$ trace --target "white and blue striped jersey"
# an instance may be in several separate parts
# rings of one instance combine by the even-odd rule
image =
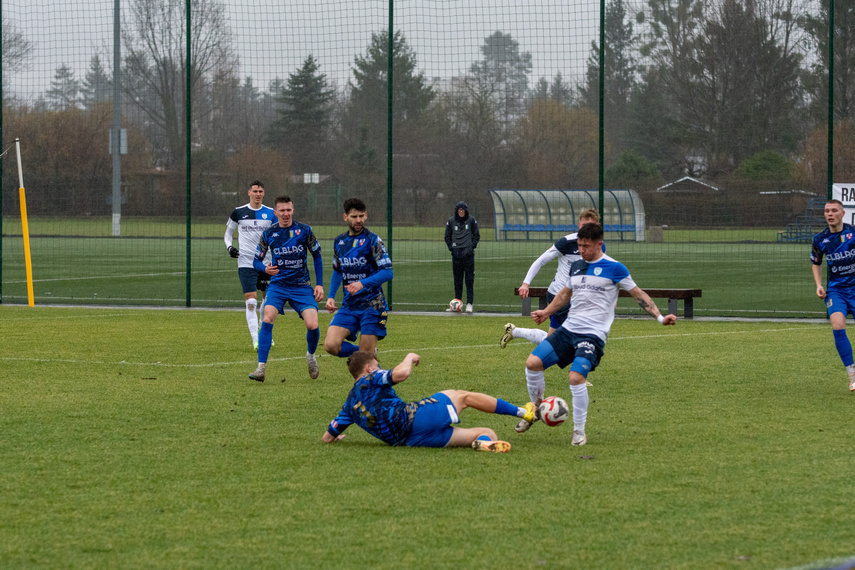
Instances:
[[[277,224],[266,229],[262,234],[256,249],[254,268],[262,272],[265,266],[263,261],[269,250],[272,257],[271,264],[278,268],[279,272],[271,278],[271,284],[276,284],[288,286],[312,286],[306,258],[310,252],[313,257],[316,276],[316,285],[323,285],[323,267],[321,255],[321,246],[314,235],[311,227],[293,220],[291,226],[284,228]]]
[[[262,232],[271,225],[278,222],[273,209],[263,205],[258,209],[252,209],[248,203],[233,210],[228,220],[224,240],[227,248],[233,245],[233,232],[238,228],[238,247],[239,251],[238,268],[248,268],[253,267],[253,261]]]
[[[541,268],[554,259],[558,257],[558,267],[552,282],[547,289],[550,294],[555,295],[567,285],[571,264],[582,258],[578,251],[577,233],[572,233],[564,236],[558,240],[531,265],[522,283],[530,285]],[[604,242],[603,247],[604,252],[606,247]]]
[[[601,258],[593,262],[587,262],[581,259],[573,263],[570,269],[568,288],[573,290],[571,307],[562,326],[573,333],[595,335],[605,342],[615,317],[615,310],[620,288],[629,291],[637,286],[624,265],[604,253]]]
[[[842,289],[855,287],[855,227],[849,224],[844,224],[840,232],[832,233],[830,229],[826,227],[823,231],[815,235],[813,239],[810,258],[813,265],[822,265],[823,256],[827,257],[828,275],[827,289]]]

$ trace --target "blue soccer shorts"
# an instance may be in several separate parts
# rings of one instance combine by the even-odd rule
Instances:
[[[550,327],[554,329],[560,328],[568,315],[572,298],[560,309],[550,316]],[[547,304],[551,303],[555,297],[554,294],[547,292]]]
[[[264,291],[266,287],[260,287],[262,281],[269,281],[270,276],[265,273],[257,271],[255,268],[247,267],[238,268],[239,279],[242,287],[243,293],[251,293],[260,290]]]
[[[844,313],[844,318],[851,313],[855,316],[855,289],[850,288],[842,289],[835,288],[827,290],[825,301],[828,316],[836,312]]]
[[[302,319],[302,312],[307,309],[311,309],[318,310],[318,305],[314,297],[314,293],[312,288],[308,286],[288,286],[271,283],[267,290],[263,307],[270,306],[275,307],[280,314],[284,314],[284,307],[287,302]]]
[[[355,334],[360,333],[363,335],[371,335],[375,336],[379,339],[384,339],[387,333],[386,324],[388,316],[386,310],[378,311],[374,308],[370,308],[360,311],[355,311],[346,307],[342,307],[335,314],[329,326],[335,326],[347,329],[351,334],[350,338],[355,339]]]
[[[454,429],[451,424],[461,423],[456,409],[448,396],[440,392],[418,402],[419,407],[416,411],[411,431],[405,445],[409,447],[428,447],[441,448],[446,446],[450,440]]]
[[[571,332],[561,326],[537,346],[532,354],[541,360],[545,369],[557,364],[562,369],[572,364],[576,357],[584,358],[591,362],[591,372],[597,367],[603,354],[604,344],[600,338],[593,335],[577,334]]]

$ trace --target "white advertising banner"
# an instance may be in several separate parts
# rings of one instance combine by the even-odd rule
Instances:
[[[844,223],[855,225],[855,183],[844,183],[840,184],[833,184],[832,189],[832,198],[839,200],[843,203],[845,212]]]

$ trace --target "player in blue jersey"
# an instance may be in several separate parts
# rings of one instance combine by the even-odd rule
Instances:
[[[256,312],[258,305],[258,291],[265,291],[270,276],[256,270],[252,264],[262,231],[277,221],[273,209],[263,205],[262,201],[265,193],[263,184],[257,180],[251,183],[248,193],[250,202],[233,210],[227,223],[224,240],[229,255],[238,260],[238,274],[245,297],[246,319],[254,349],[258,349],[258,328],[259,318]],[[233,234],[237,229],[239,248],[233,247]]]
[[[565,285],[569,276],[569,269],[572,263],[580,259],[577,243],[577,233],[573,232],[559,239],[531,265],[519,290],[519,296],[524,299],[528,297],[530,284],[541,268],[554,259],[558,258],[558,267],[555,275],[547,291],[547,304],[551,302],[555,296]],[[504,349],[512,338],[521,338],[536,344],[541,342],[563,323],[569,310],[570,300],[566,305],[551,315],[549,328],[548,332],[538,328],[525,328],[517,327],[512,323],[506,323],[503,335],[500,340],[500,347]],[[579,228],[587,223],[599,223],[599,215],[595,209],[586,209],[581,212],[579,218]]]
[[[324,347],[329,354],[344,358],[348,357],[357,350],[373,353],[377,347],[377,342],[385,337],[388,308],[381,286],[393,278],[392,264],[381,238],[366,228],[367,211],[365,203],[361,200],[353,198],[344,202],[344,220],[348,225],[348,231],[335,238],[333,268],[326,308],[331,313],[335,313],[325,336]],[[344,286],[342,307],[337,311],[335,297],[340,285]],[[358,347],[347,340],[356,340],[356,334],[360,335]]]
[[[846,332],[846,320],[849,313],[855,314],[855,227],[842,221],[845,214],[843,203],[837,200],[831,200],[825,204],[824,214],[828,227],[813,237],[811,253],[812,272],[816,287],[816,295],[825,301],[828,316],[832,326],[836,349],[848,373],[850,393],[855,391],[855,363],[852,346]],[[821,268],[823,257],[827,257],[828,277],[827,289],[822,286]]]
[[[457,447],[470,446],[479,451],[506,452],[512,446],[507,442],[498,440],[494,430],[485,427],[463,428],[451,425],[460,423],[459,413],[469,407],[485,412],[513,416],[534,421],[535,409],[531,403],[522,408],[485,394],[459,390],[446,390],[420,400],[408,403],[401,400],[395,392],[394,385],[407,379],[421,360],[418,354],[410,353],[392,370],[381,369],[374,353],[357,351],[348,358],[348,369],[356,381],[337,417],[331,421],[323,437],[323,442],[332,443],[343,439],[345,429],[354,423],[375,437],[393,446],[425,447]]]
[[[264,382],[267,360],[272,341],[272,330],[277,315],[284,312],[285,303],[289,304],[303,320],[306,327],[307,352],[306,356],[310,378],[315,379],[320,374],[315,355],[320,335],[318,326],[318,302],[324,297],[323,282],[323,265],[320,245],[314,235],[311,227],[293,219],[294,208],[290,196],[276,197],[274,210],[279,222],[263,232],[256,250],[254,265],[259,271],[265,271],[271,278],[263,308],[263,322],[259,333],[258,368],[248,376],[253,380]],[[308,253],[313,256],[316,285],[313,290],[307,263]],[[273,262],[265,266],[263,261],[269,250]]]
[[[677,318],[674,314],[662,315],[647,293],[637,286],[624,265],[603,253],[603,228],[598,224],[586,224],[578,231],[577,240],[580,259],[571,265],[568,282],[545,309],[532,312],[534,322],[540,324],[563,307],[572,295],[573,300],[566,318],[560,327],[537,346],[526,361],[526,381],[530,398],[537,405],[542,400],[545,388],[544,370],[555,364],[562,368],[570,366],[569,380],[572,397],[574,428],[571,443],[575,445],[585,445],[587,441],[585,430],[588,406],[587,375],[597,367],[602,356],[607,338],[615,316],[615,308],[620,288],[626,290],[645,311],[664,325],[675,325]],[[515,428],[520,433],[529,429],[531,422],[522,419]]]

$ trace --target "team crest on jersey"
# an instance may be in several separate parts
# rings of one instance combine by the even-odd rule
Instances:
[[[262,218],[266,220],[267,219],[267,215],[266,213],[262,213]]]
[[[353,243],[353,247],[361,246],[365,243],[365,239],[364,238],[362,239],[355,239]]]
[[[599,276],[602,272],[602,268],[600,267],[596,267],[594,270],[594,274],[595,276]]]
[[[845,240],[842,237],[842,241],[853,239],[852,238],[853,234],[851,233],[849,233],[845,235]]]
[[[299,229],[295,229],[297,230],[291,230],[289,233],[289,237],[292,238],[296,235],[297,236],[299,236],[301,234],[301,230]]]

